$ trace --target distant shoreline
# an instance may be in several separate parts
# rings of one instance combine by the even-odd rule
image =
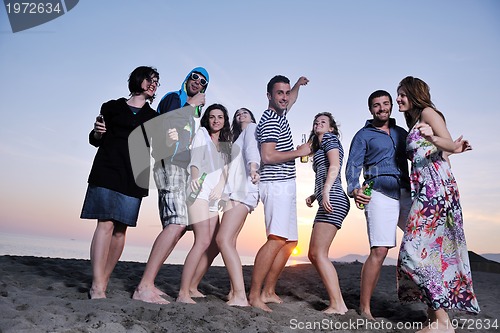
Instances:
[[[0,233],[0,255],[31,256],[66,259],[89,259],[89,252],[90,240],[64,239],[64,238],[7,233]],[[150,247],[143,246],[139,245],[127,244],[120,261],[125,261],[143,263],[147,262],[150,250]],[[354,254],[350,254],[337,258],[330,258],[333,263],[363,263],[369,255]],[[183,264],[188,251],[178,249],[174,249],[172,255],[167,259],[166,264]],[[305,256],[299,257],[291,257],[287,265],[289,266],[304,263],[310,263],[309,259]],[[254,256],[242,256],[241,258],[243,265],[253,265],[254,261]],[[491,254],[479,255],[485,258],[500,263],[500,254]],[[398,259],[388,256],[384,262],[384,266],[395,266]],[[214,266],[225,266],[220,255],[214,261]]]

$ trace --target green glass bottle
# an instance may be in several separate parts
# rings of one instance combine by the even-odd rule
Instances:
[[[205,172],[204,172],[198,180],[199,187],[198,188],[196,191],[192,191],[189,195],[187,199],[188,204],[193,204],[196,199],[201,191],[202,187],[202,185],[207,175]]]
[[[309,159],[309,156],[307,155],[305,156],[301,156],[300,159],[301,163],[307,163]],[[307,142],[306,135],[307,134],[302,134],[302,139],[301,143],[304,144]]]
[[[368,183],[368,187],[365,188],[363,192],[363,194],[368,195],[366,196],[371,196],[373,187],[373,183],[375,182],[371,181]],[[360,209],[364,209],[364,204],[361,204],[359,205]]]

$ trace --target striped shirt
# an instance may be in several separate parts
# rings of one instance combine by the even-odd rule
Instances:
[[[342,168],[344,153],[342,145],[335,134],[331,133],[325,133],[322,141],[318,150],[315,152],[313,160],[313,168],[316,174],[315,181],[315,194],[318,200],[318,202],[321,201],[322,193],[327,177],[328,170],[330,165],[327,155],[330,150],[337,149],[339,152],[339,161],[340,163],[339,172],[330,191],[342,191],[341,175],[340,171]]]
[[[319,148],[314,154],[313,163],[313,168],[316,174],[315,181],[315,191],[316,198],[319,204],[319,208],[315,218],[315,222],[325,222],[332,223],[340,229],[343,221],[347,215],[350,209],[350,204],[349,199],[342,188],[341,175],[340,171],[342,168],[344,153],[342,145],[335,134],[331,133],[325,133]],[[333,212],[331,213],[326,212],[322,205],[323,197],[323,191],[330,165],[329,160],[327,155],[329,151],[337,149],[339,153],[339,172],[330,190],[328,199],[333,207]]]
[[[267,109],[263,114],[257,127],[256,133],[259,144],[260,151],[263,143],[273,142],[276,143],[276,150],[284,152],[294,150],[292,135],[288,121],[286,117],[286,113],[280,116],[275,111]],[[273,181],[283,181],[291,179],[295,179],[296,174],[295,165],[295,160],[291,160],[283,163],[267,164],[262,163],[260,171],[260,182]]]

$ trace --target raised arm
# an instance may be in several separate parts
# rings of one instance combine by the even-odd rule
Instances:
[[[297,81],[292,88],[290,92],[289,101],[287,109],[289,111],[297,100],[300,87],[308,84],[309,80],[304,76],[301,76]]]

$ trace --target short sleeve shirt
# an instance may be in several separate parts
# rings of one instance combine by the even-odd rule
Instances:
[[[262,144],[271,142],[276,143],[276,151],[294,151],[293,140],[289,124],[285,113],[282,115],[278,115],[275,111],[267,109],[263,114],[257,127],[256,134],[259,145],[259,149],[261,149]],[[260,182],[275,181],[283,181],[296,178],[295,160],[291,160],[283,163],[266,164],[262,163],[260,171]]]

